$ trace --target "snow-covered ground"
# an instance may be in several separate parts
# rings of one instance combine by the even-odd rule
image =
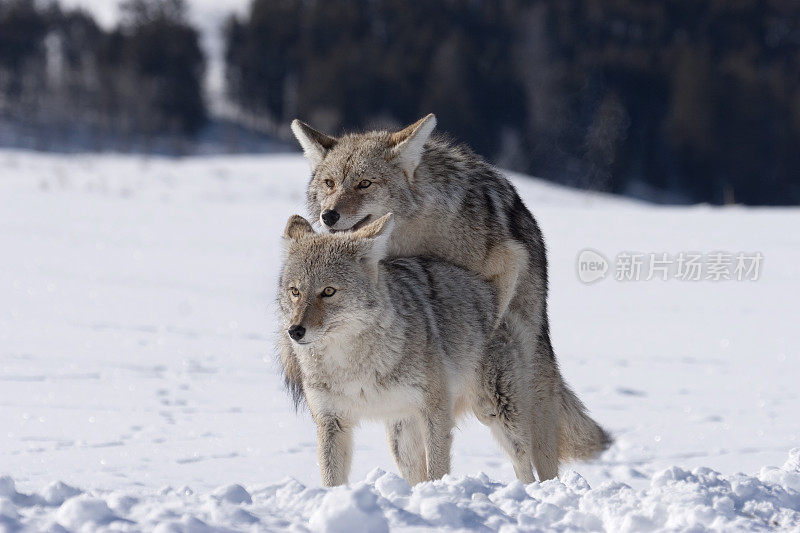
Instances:
[[[800,209],[666,208],[576,192],[514,175],[514,180],[547,236],[551,269],[551,318],[554,342],[564,374],[595,415],[617,437],[614,446],[595,463],[567,465],[560,480],[522,486],[485,428],[468,419],[456,430],[451,478],[410,488],[397,477],[378,423],[359,429],[350,488],[321,489],[316,464],[314,427],[307,412],[294,413],[274,364],[274,300],[281,231],[289,214],[304,212],[303,191],[309,170],[300,156],[220,157],[176,160],[113,156],[58,156],[0,150],[0,476],[0,530],[71,530],[277,530],[290,527],[337,531],[444,528],[637,530],[690,528],[800,530],[800,449],[800,373],[798,312],[800,249]],[[612,259],[620,252],[762,252],[764,259],[759,281],[602,281],[586,286],[576,276],[576,257],[588,247]]]

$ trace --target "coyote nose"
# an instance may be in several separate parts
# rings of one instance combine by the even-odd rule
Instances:
[[[328,209],[322,212],[321,217],[324,223],[329,227],[334,226],[339,219],[341,215],[336,211]]]
[[[288,333],[291,338],[296,341],[302,339],[306,331],[304,327],[300,325],[293,325],[288,329]]]

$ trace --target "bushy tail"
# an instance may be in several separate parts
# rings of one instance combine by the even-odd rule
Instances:
[[[591,418],[587,414],[585,407],[572,390],[562,381],[559,409],[559,459],[564,461],[575,460],[589,460],[594,458],[609,447],[613,441],[610,435]]]

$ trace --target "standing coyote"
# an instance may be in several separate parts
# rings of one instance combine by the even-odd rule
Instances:
[[[442,477],[450,468],[451,433],[457,414],[470,410],[490,428],[512,461],[517,477],[526,484],[535,480],[531,466],[534,363],[522,348],[520,326],[509,320],[494,328],[496,312],[494,287],[472,272],[440,260],[424,258],[399,258],[383,261],[392,230],[392,214],[387,214],[355,231],[335,234],[316,234],[308,221],[297,215],[290,218],[285,229],[285,260],[280,277],[278,302],[287,336],[281,341],[290,347],[302,374],[304,395],[318,428],[318,457],[324,485],[346,484],[351,461],[353,427],[363,417],[385,420],[390,450],[404,478],[411,484]]]
[[[560,460],[593,458],[612,442],[606,432],[586,414],[585,408],[561,377],[551,343],[547,313],[547,267],[545,246],[539,227],[508,180],[471,150],[431,136],[437,120],[430,115],[397,132],[378,131],[330,137],[295,119],[291,127],[311,165],[312,175],[307,191],[308,209],[321,226],[330,232],[353,231],[390,212],[394,213],[396,228],[387,244],[387,257],[419,256],[439,258],[474,272],[494,286],[497,301],[494,325],[505,323],[522,335],[521,341],[533,367],[532,459],[541,481],[557,476]],[[291,350],[280,354],[287,380],[296,400],[302,396],[303,375]]]

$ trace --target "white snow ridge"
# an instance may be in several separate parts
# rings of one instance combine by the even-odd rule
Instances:
[[[149,495],[128,495],[118,492],[94,491],[88,494],[62,484],[56,492],[72,495],[59,505],[51,485],[40,493],[22,494],[15,490],[13,480],[5,476],[0,482],[0,530],[13,531],[23,528],[48,531],[90,530],[182,532],[243,530],[260,531],[291,529],[337,533],[378,532],[393,530],[459,530],[520,531],[543,530],[566,531],[748,530],[777,529],[798,530],[800,526],[800,448],[794,448],[782,468],[765,468],[757,475],[725,476],[704,466],[690,471],[673,466],[654,475],[647,488],[638,491],[623,483],[608,481],[593,489],[580,474],[571,471],[559,479],[525,486],[516,481],[506,484],[493,481],[485,475],[457,477],[447,475],[443,480],[410,487],[401,477],[375,468],[364,480],[345,488],[309,488],[292,479],[248,491],[240,485],[223,486],[209,494],[197,494],[185,487],[179,490],[165,489]]]

